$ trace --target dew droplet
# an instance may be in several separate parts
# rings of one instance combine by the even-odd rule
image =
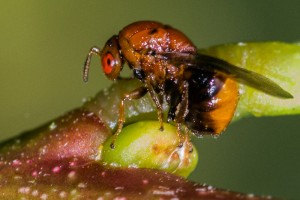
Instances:
[[[69,163],[69,166],[72,167],[76,166],[78,164],[74,161],[73,161]]]
[[[62,198],[66,198],[67,196],[67,192],[63,191],[62,190],[59,194],[59,197]]]
[[[210,185],[208,185],[207,188],[209,190],[214,190],[214,187]]]
[[[18,180],[22,179],[22,176],[17,175],[13,177],[15,179],[13,180]]]
[[[92,112],[90,112],[86,115],[90,117],[94,115],[94,113]]]
[[[61,169],[61,167],[59,166],[54,166],[56,167],[52,168],[52,172],[55,173],[59,173]]]
[[[32,196],[38,196],[39,193],[38,190],[33,190],[31,193]]]
[[[122,186],[118,187],[115,187],[115,190],[124,190],[124,187],[120,187]]]
[[[52,122],[49,126],[50,131],[51,130],[54,130],[57,126],[55,122]]]
[[[22,163],[20,160],[16,159],[12,161],[12,166],[20,166]]]
[[[68,177],[68,178],[73,180],[74,179],[76,178],[76,172],[73,170],[69,172]]]
[[[82,99],[82,103],[86,103],[88,100],[89,99],[85,97],[83,98]]]
[[[109,92],[107,88],[103,89],[103,94],[104,96],[108,96],[109,94]]]
[[[48,195],[44,193],[42,195],[41,193],[40,199],[42,200],[46,200],[48,197]]]
[[[33,171],[32,173],[31,171],[31,176],[35,177],[39,174],[38,173],[37,171]]]
[[[143,179],[142,182],[144,185],[148,184],[150,182],[146,179]]]
[[[30,187],[20,187],[18,190],[19,193],[25,194],[29,194],[29,193],[31,189]]]
[[[69,193],[73,196],[75,196],[77,194],[77,190],[75,189],[74,189]]]
[[[77,117],[74,121],[73,119],[73,124],[76,124],[79,120]]]
[[[27,161],[26,159],[26,164],[31,164],[33,162],[32,159],[28,159]]]
[[[82,182],[80,182],[77,187],[80,188],[86,188],[87,186],[87,184]]]

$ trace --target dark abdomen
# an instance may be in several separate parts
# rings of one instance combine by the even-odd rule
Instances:
[[[226,129],[234,114],[238,100],[238,90],[236,82],[231,79],[225,77],[224,75],[211,72],[197,70],[197,71],[192,72],[192,76],[189,80],[189,105],[188,107],[189,111],[185,119],[185,123],[188,128],[192,131],[194,135],[199,136],[207,134],[211,135],[215,135],[219,134]]]

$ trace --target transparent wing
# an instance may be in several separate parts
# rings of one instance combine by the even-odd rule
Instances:
[[[158,55],[157,54],[158,58],[167,60],[171,63],[175,65],[185,64],[189,67],[198,69],[211,71],[216,72],[221,72],[225,74],[230,78],[234,79],[238,82],[247,85],[270,95],[282,98],[294,98],[290,93],[286,91],[273,81],[266,77],[262,75],[255,72],[244,69],[231,64],[221,59],[214,57],[202,54],[194,54],[173,52],[167,53],[162,53]]]

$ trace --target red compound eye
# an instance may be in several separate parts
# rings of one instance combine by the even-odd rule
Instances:
[[[102,65],[104,73],[107,75],[111,74],[111,73],[113,70],[115,66],[116,62],[113,56],[110,52],[109,52],[105,54],[102,59]]]

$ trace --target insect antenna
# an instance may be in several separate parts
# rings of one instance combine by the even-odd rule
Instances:
[[[86,82],[88,81],[88,76],[90,64],[92,55],[96,55],[101,56],[101,50],[97,47],[92,47],[89,52],[85,61],[83,71],[83,81]]]

